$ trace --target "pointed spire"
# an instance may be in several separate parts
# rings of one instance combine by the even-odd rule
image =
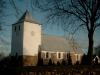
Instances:
[[[36,24],[40,24],[40,23],[33,19],[32,18],[32,14],[31,16],[28,10],[25,11],[25,12],[19,20],[20,21],[24,21],[31,22]]]
[[[27,18],[26,17],[30,16],[28,11],[27,9],[20,19],[21,20],[25,19],[24,20]]]

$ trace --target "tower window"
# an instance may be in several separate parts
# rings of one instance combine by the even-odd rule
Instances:
[[[16,27],[15,25],[14,30],[16,33]]]
[[[20,27],[19,25],[19,29],[20,31]]]

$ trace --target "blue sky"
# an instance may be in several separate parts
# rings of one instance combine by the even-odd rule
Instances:
[[[31,15],[32,13],[33,18],[37,20],[44,25],[42,26],[43,28],[44,33],[48,34],[53,35],[65,36],[66,33],[66,38],[67,37],[69,37],[69,33],[67,32],[65,33],[61,28],[56,26],[54,25],[56,24],[51,24],[53,25],[46,23],[45,22],[46,17],[45,19],[46,15],[46,13],[41,12],[38,10],[33,10],[30,8],[30,4],[28,2],[26,5],[24,1],[23,3],[23,0],[21,2],[17,3],[18,8],[22,11],[19,15],[18,14],[16,18],[15,14],[16,16],[15,9],[13,7],[9,5],[9,2],[8,5],[8,9],[7,7],[5,11],[8,16],[4,18],[4,22],[6,22],[2,25],[2,29],[4,30],[0,31],[0,52],[6,53],[5,54],[6,56],[9,52],[10,54],[11,48],[11,25],[17,21],[26,10],[27,8],[29,11]],[[87,32],[85,31],[79,30],[79,32],[78,30],[76,34],[75,32],[74,38],[79,44],[83,49],[87,49],[88,45],[88,41]],[[100,36],[100,31],[98,28],[94,35],[94,40],[95,46],[99,45],[100,43],[100,38],[99,40]],[[26,1],[28,0],[24,0]]]

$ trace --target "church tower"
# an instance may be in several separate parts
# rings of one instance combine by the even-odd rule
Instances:
[[[18,22],[12,25],[12,41],[11,54],[12,56],[16,56],[16,55],[20,57],[22,62],[22,66],[35,66],[37,64],[38,56],[38,51],[39,47],[41,44],[41,25],[33,19],[32,18],[32,17],[28,11],[26,11],[18,21]]]

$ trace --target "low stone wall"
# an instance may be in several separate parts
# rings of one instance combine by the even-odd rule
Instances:
[[[36,66],[37,65],[38,57],[36,56],[23,56],[23,62],[22,60],[23,66]]]
[[[38,56],[29,56],[25,55],[23,56],[19,55],[21,56],[12,56],[11,59],[11,63],[9,63],[13,66],[36,66],[38,61]]]

